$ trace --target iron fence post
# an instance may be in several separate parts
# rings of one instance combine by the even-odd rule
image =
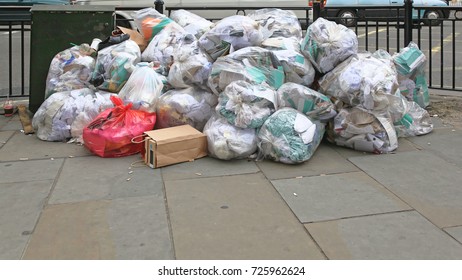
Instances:
[[[154,2],[155,10],[162,14],[163,14],[164,10],[164,1],[160,0],[155,0]]]
[[[313,22],[317,20],[320,16],[321,6],[321,4],[319,0],[313,2]]]
[[[413,24],[412,19],[413,0],[405,0],[404,3],[405,9],[404,28],[404,42],[405,46],[409,45],[409,43],[413,40],[412,35]]]

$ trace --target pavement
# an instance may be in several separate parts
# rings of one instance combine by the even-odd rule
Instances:
[[[400,139],[398,151],[380,155],[362,153],[323,142],[308,163],[297,165],[286,165],[265,160],[257,162],[248,160],[221,161],[210,157],[157,169],[151,169],[142,164],[140,155],[118,158],[100,158],[89,153],[82,145],[41,141],[34,135],[26,135],[21,132],[22,126],[17,114],[12,117],[0,116],[0,259],[13,260],[23,259],[80,260],[106,259],[141,260],[186,260],[309,259],[397,260],[414,259],[462,259],[462,124],[449,125],[434,117],[435,130],[428,135]]]

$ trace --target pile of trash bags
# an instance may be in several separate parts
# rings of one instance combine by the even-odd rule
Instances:
[[[115,33],[98,45],[86,43],[62,51],[53,58],[47,78],[46,99],[34,116],[33,125],[40,139],[48,141],[72,141],[85,144],[94,153],[104,157],[122,156],[134,153],[136,149],[121,148],[117,150],[101,151],[87,142],[84,135],[105,135],[100,130],[106,127],[122,127],[134,137],[142,129],[158,129],[188,124],[207,135],[209,156],[224,160],[251,158],[258,160],[267,159],[288,164],[298,164],[308,161],[324,139],[339,146],[372,153],[390,153],[398,147],[398,138],[428,134],[434,128],[425,107],[429,105],[428,89],[425,78],[426,57],[414,42],[394,55],[382,50],[374,52],[358,52],[358,42],[356,34],[345,26],[320,18],[309,26],[304,37],[299,21],[294,12],[273,8],[255,10],[252,14],[230,16],[216,22],[211,22],[185,10],[176,10],[169,18],[150,7],[134,12],[133,18],[148,47],[142,48],[126,34]],[[146,121],[134,121],[135,112],[144,112]],[[122,116],[125,121],[114,120],[113,115]],[[116,141],[114,135],[103,141]]]

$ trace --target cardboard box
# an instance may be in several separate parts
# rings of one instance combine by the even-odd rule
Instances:
[[[145,132],[145,152],[144,159],[146,164],[152,168],[156,168],[183,162],[193,161],[195,159],[207,156],[207,139],[206,135],[189,125],[184,125],[167,128],[148,131]]]

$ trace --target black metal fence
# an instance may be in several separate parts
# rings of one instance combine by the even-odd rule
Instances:
[[[462,92],[462,59],[458,58],[462,56],[462,6],[438,7],[450,16],[434,19],[430,25],[428,19],[417,12],[418,16],[412,19],[412,8],[416,11],[425,11],[423,7],[405,5],[401,7],[388,8],[397,15],[392,17],[366,16],[370,12],[384,7],[373,6],[369,7],[361,7],[351,19],[355,23],[348,27],[357,33],[360,51],[372,51],[383,49],[392,54],[407,46],[410,41],[416,42],[428,58],[427,69],[429,88],[458,91]],[[0,47],[1,57],[9,57],[3,60],[0,69],[0,99],[7,96],[16,97],[25,97],[29,95],[29,53],[25,50],[33,47],[29,39],[30,29],[30,7],[15,7],[14,11],[17,15],[13,18],[7,16],[11,14],[10,7],[0,7]],[[296,12],[303,27],[305,28],[320,16],[335,21],[341,22],[341,18],[336,15],[329,14],[329,9],[335,10],[339,7],[322,8],[316,4],[312,7],[274,7]],[[226,11],[230,14],[244,14],[261,8],[257,7],[167,7],[165,9],[165,14],[169,15],[173,10],[184,9],[192,12],[211,11]],[[163,1],[155,1],[155,6],[158,11],[164,11]],[[121,10],[130,10],[130,7],[115,7]],[[218,18],[207,18],[216,21]],[[23,17],[17,17],[18,13]]]

